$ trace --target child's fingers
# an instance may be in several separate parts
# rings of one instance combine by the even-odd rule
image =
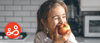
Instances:
[[[71,33],[71,30],[68,31],[68,32],[63,35],[69,37]]]
[[[56,33],[55,31],[57,37],[59,35],[58,32],[58,28],[56,26]]]
[[[51,35],[52,39],[53,41],[54,39],[54,35]]]
[[[63,38],[65,41],[69,39],[71,33],[70,29],[67,33],[63,34]]]
[[[55,40],[58,36],[58,28],[56,26],[55,30],[55,34],[53,36],[53,40]]]
[[[68,42],[66,43],[74,43],[70,41]]]
[[[69,30],[67,34],[70,35],[71,34],[71,30]]]

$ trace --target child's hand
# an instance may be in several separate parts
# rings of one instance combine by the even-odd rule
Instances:
[[[63,43],[69,39],[71,32],[71,30],[66,33],[62,35],[61,36],[58,32],[58,28],[56,28],[56,32],[55,33],[53,41],[54,39],[54,43]]]
[[[74,43],[70,41],[68,42],[66,43]]]

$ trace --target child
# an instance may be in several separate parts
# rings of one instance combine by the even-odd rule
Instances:
[[[68,17],[68,11],[67,7],[63,1],[59,0],[49,0],[45,2],[40,6],[40,7],[37,13],[37,20],[38,22],[36,35],[34,41],[34,43],[77,43],[77,42],[72,32],[71,31],[71,30],[66,33],[62,35],[61,36],[58,32],[58,26],[60,26],[62,24],[67,23]]]

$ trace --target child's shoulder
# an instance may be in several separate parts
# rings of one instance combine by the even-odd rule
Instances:
[[[47,36],[44,32],[40,31],[42,32],[38,32],[35,36],[35,41],[38,40],[40,41],[38,42],[43,41],[44,41],[44,40]]]
[[[46,33],[42,32],[38,32],[35,37],[34,41],[37,42],[41,42],[39,43],[43,42],[42,43],[52,42],[52,40],[51,39],[47,37]]]
[[[40,32],[39,32],[35,35],[39,37],[41,38],[46,37],[47,37],[45,33],[42,31]]]
[[[42,31],[41,31],[36,34],[38,35],[47,35]]]

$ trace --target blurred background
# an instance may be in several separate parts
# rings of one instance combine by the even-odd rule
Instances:
[[[35,34],[37,27],[37,22],[36,15],[37,11],[42,3],[48,0],[0,0],[0,42],[3,43],[19,43],[17,42],[22,43],[33,43]],[[69,16],[68,22],[71,27],[71,29],[76,38],[76,40],[80,43],[93,43],[97,42],[99,43],[100,41],[99,42],[100,38],[100,18],[99,20],[100,16],[100,0],[63,0],[65,4],[66,4],[68,8],[68,12]],[[7,24],[8,23],[10,22],[15,22],[19,24],[21,28],[21,35],[17,38],[12,40],[12,39],[7,38],[7,36],[5,36],[4,31],[4,29]]]

